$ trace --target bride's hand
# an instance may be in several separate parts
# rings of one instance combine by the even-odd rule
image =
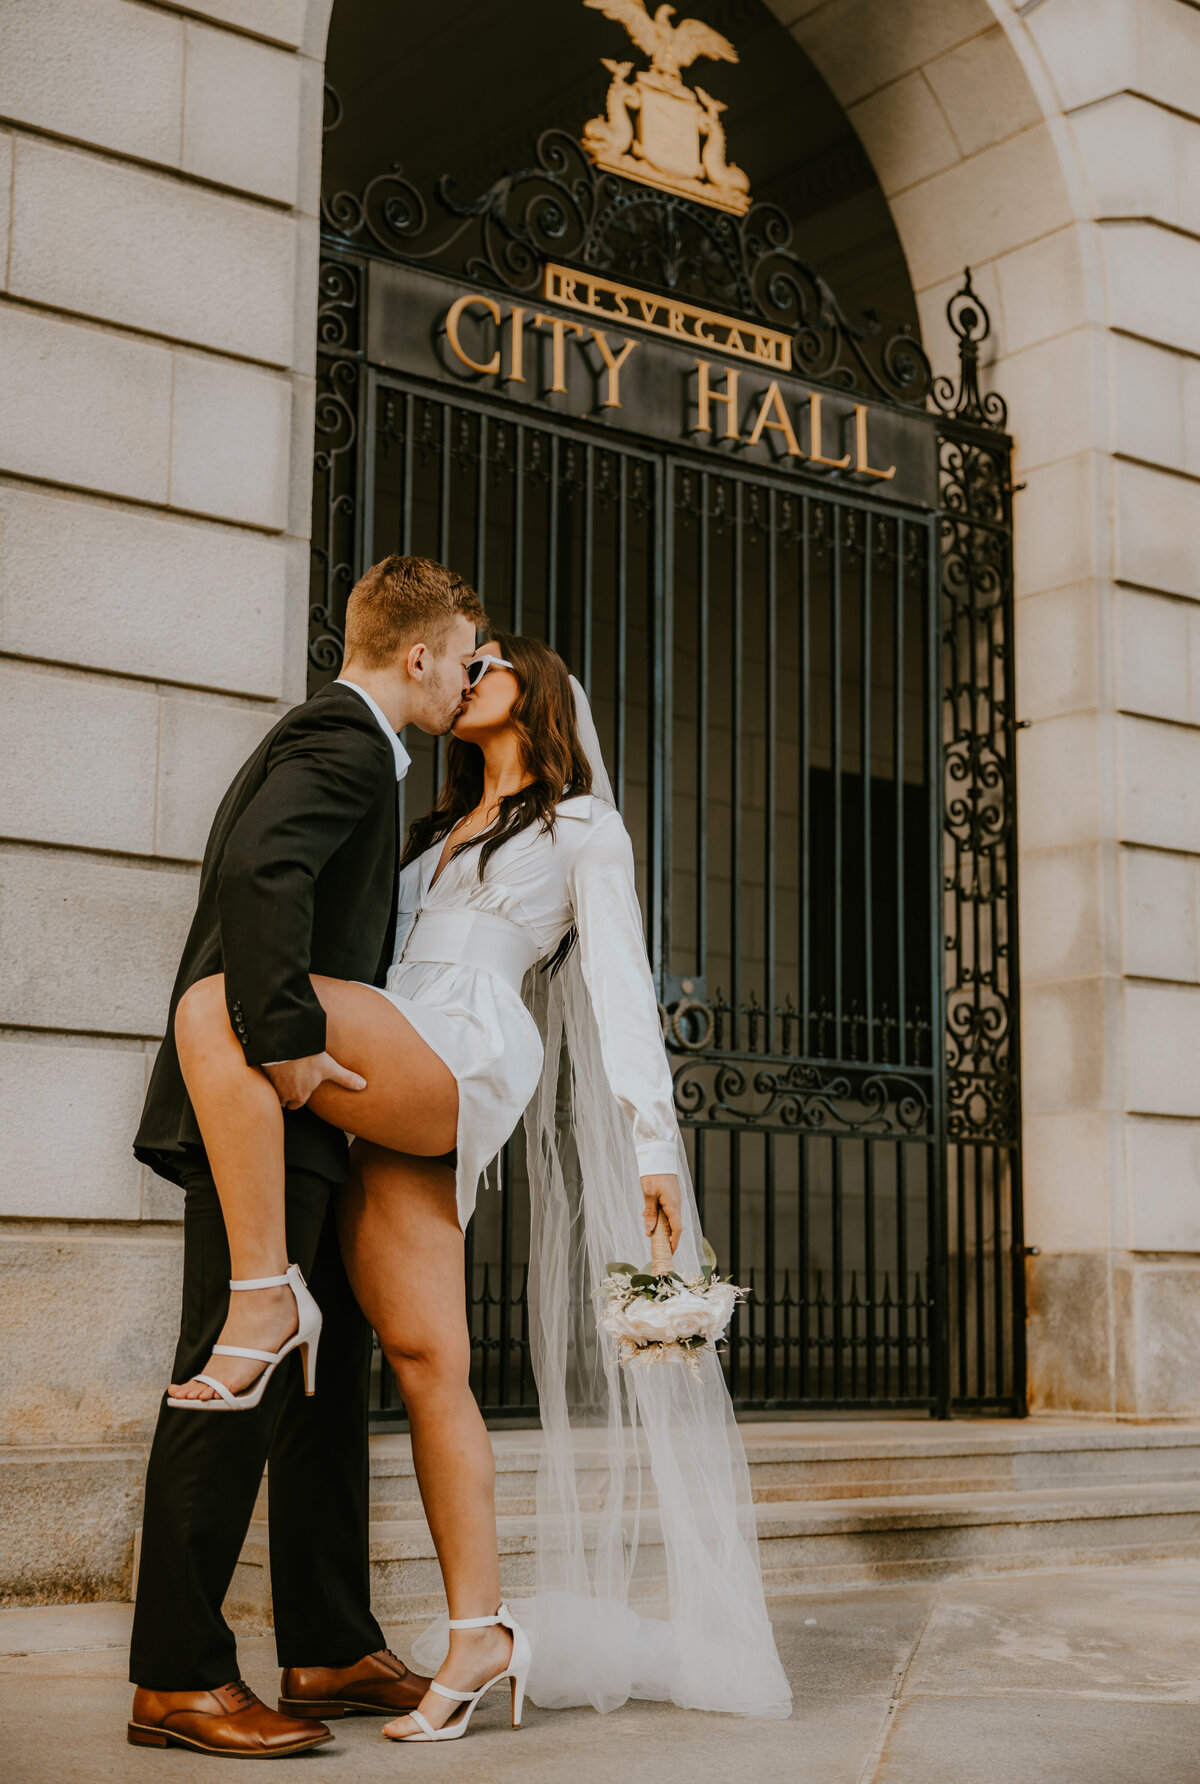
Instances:
[[[681,1204],[678,1177],[673,1174],[646,1175],[641,1178],[644,1200],[644,1224],[647,1235],[652,1235],[658,1219],[658,1212],[661,1205],[669,1226],[672,1254],[678,1245],[682,1225]]]

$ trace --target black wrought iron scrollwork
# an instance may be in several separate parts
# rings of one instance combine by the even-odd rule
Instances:
[[[1007,414],[1002,398],[978,388],[978,347],[991,331],[987,311],[973,291],[969,274],[948,308],[962,357],[960,383],[938,379],[934,399],[948,418],[938,438],[943,508],[941,523],[941,605],[944,804],[944,843],[947,1129],[949,1139],[1016,1143],[1019,1123],[1015,939],[1016,793],[1014,752],[1010,440],[1002,432],[981,436],[981,428],[999,430]]]
[[[865,1134],[912,1135],[927,1132],[931,1116],[931,1082],[915,1076],[782,1059],[762,1061],[720,1054],[691,1057],[674,1068],[675,1102],[680,1119],[691,1125],[708,1124]]]
[[[326,234],[360,248],[457,274],[494,288],[530,293],[538,287],[547,259],[601,272],[755,320],[792,336],[795,369],[810,380],[922,409],[932,384],[932,370],[918,338],[905,327],[888,339],[874,310],[850,318],[819,271],[794,249],[791,219],[776,205],[758,204],[741,219],[685,196],[665,192],[596,168],[574,135],[552,128],[538,138],[536,163],[500,177],[482,193],[464,197],[444,175],[427,199],[397,163],[376,175],[358,192],[331,193],[321,201]]]
[[[991,330],[989,313],[973,289],[969,267],[964,270],[964,285],[947,300],[946,317],[957,340],[960,364],[958,381],[946,376],[935,377],[931,386],[934,404],[942,413],[957,419],[999,429],[1005,428],[1008,409],[1003,398],[995,392],[982,392],[979,383],[979,349]]]
[[[356,454],[360,389],[360,365],[354,358],[319,359],[315,411],[314,522],[310,561],[309,665],[318,676],[332,677],[341,665],[344,643],[342,624],[347,594],[355,579],[355,545],[357,525]]]

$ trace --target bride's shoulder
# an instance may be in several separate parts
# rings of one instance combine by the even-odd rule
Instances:
[[[584,835],[589,835],[599,828],[607,826],[614,822],[620,826],[620,815],[614,806],[606,800],[591,794],[582,794],[569,797],[559,801],[556,808],[556,817],[571,820],[570,830],[582,841]]]

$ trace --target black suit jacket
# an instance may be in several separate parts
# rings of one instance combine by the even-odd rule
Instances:
[[[253,1066],[312,1055],[325,1049],[326,1017],[312,990],[309,973],[381,984],[390,962],[395,929],[398,815],[395,755],[373,713],[353,690],[332,682],[279,721],[240,771],[221,802],[206,845],[196,910],[173,989],[166,1034],[157,1057],[134,1145],[135,1155],[161,1175],[177,1183],[186,1152],[203,1144],[182,1077],[173,1035],[175,1008],[185,989],[206,976],[224,972],[229,1019]],[[284,1113],[286,1161],[340,1181],[347,1173],[344,1135],[304,1109]]]

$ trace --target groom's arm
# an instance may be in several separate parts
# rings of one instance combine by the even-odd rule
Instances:
[[[311,987],[310,972],[315,886],[319,873],[375,801],[382,782],[395,782],[394,759],[375,720],[364,707],[361,721],[321,702],[286,731],[275,748],[263,784],[238,819],[226,841],[217,875],[217,895],[226,999],[232,1025],[251,1065],[305,1058],[325,1051],[326,1016]]]

